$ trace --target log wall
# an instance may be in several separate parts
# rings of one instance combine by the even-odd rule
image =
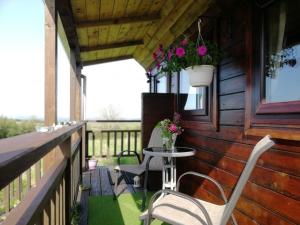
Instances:
[[[243,5],[230,10],[230,22],[223,20],[220,25],[220,44],[226,55],[221,63],[218,76],[219,126],[219,131],[207,130],[199,123],[193,129],[186,127],[184,132],[178,140],[180,145],[194,147],[197,151],[196,156],[178,160],[178,168],[180,173],[191,170],[207,174],[220,182],[225,189],[226,195],[230,195],[242,171],[255,143],[260,139],[244,135],[245,110],[246,68],[246,56],[245,39],[246,29],[247,3]],[[239,224],[247,225],[262,224],[279,224],[283,225],[300,224],[300,142],[277,139],[275,147],[262,155],[247,184],[234,212]],[[192,177],[188,177],[183,181],[182,191],[197,197],[201,197],[211,201],[220,202],[220,197],[216,188],[209,183]]]

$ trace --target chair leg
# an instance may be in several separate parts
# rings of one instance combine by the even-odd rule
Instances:
[[[148,218],[145,218],[143,221],[143,225],[150,225]]]
[[[121,172],[119,170],[117,173],[115,182],[114,187],[113,195],[113,199],[116,200],[117,194],[117,187],[118,185]]]

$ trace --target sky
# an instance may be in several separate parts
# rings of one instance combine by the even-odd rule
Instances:
[[[36,118],[43,119],[44,115],[44,4],[42,0],[0,0],[0,27],[1,31],[0,40],[0,116],[25,119],[30,118]],[[81,73],[87,76],[86,119],[102,119],[108,109],[118,116],[119,119],[140,119],[141,115],[141,92],[148,92],[148,86],[145,71],[134,59],[85,67],[84,67]],[[58,118],[60,121],[69,120],[70,108],[69,102],[70,98],[70,75],[69,60],[67,54],[68,49],[64,49],[58,37]]]

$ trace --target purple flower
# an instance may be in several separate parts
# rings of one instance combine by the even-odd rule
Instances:
[[[188,40],[186,38],[182,40],[180,44],[183,46],[186,46],[188,44]]]
[[[170,61],[172,57],[173,54],[171,50],[169,50],[168,53],[168,60]]]
[[[180,47],[176,48],[176,57],[177,55],[180,59],[181,58],[185,55],[185,51],[184,48]]]
[[[202,45],[203,46],[198,47],[198,55],[201,56],[205,56],[207,52],[207,50],[206,46]]]

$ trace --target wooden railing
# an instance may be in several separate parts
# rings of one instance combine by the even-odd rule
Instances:
[[[85,124],[81,123],[76,125],[65,127],[50,133],[31,133],[10,138],[0,140],[0,188],[2,196],[0,194],[0,206],[3,205],[5,214],[2,215],[3,219],[2,225],[27,224],[50,224],[61,225],[70,224],[71,218],[71,210],[76,200],[79,187],[81,180],[82,169],[84,165],[85,131]]]
[[[133,156],[134,154],[129,151],[134,151],[139,152],[141,149],[141,129],[122,129],[122,124],[127,123],[140,123],[140,120],[102,120],[100,121],[88,121],[99,124],[107,123],[120,124],[120,128],[108,129],[109,128],[93,129],[89,128],[86,132],[86,140],[88,157],[94,156],[99,157],[111,157],[109,156],[115,157],[122,151],[128,151],[128,153],[124,156]]]

